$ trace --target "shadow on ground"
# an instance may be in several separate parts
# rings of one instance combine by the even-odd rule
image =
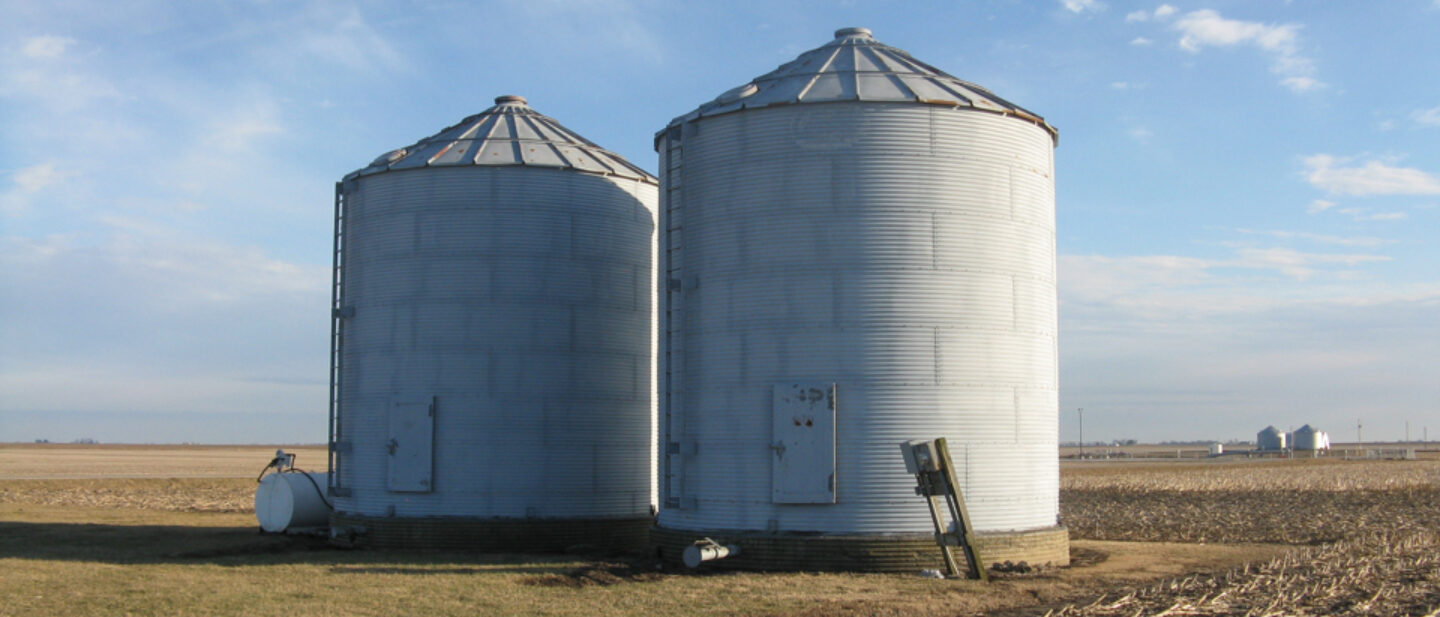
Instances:
[[[271,564],[305,564],[328,565],[338,571],[407,574],[502,572],[545,574],[564,570],[579,561],[602,559],[632,559],[636,556],[583,554],[562,555],[494,554],[345,549],[333,547],[322,537],[261,533],[257,527],[81,524],[0,521],[0,559],[61,560],[124,564],[209,564],[232,566]]]

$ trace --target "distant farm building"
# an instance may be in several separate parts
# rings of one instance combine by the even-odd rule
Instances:
[[[1292,441],[1294,450],[1307,450],[1314,451],[1330,449],[1330,441],[1328,433],[1323,431],[1319,431],[1306,424],[1292,433]]]
[[[1273,426],[1268,426],[1257,434],[1257,449],[1263,451],[1278,451],[1287,449],[1287,434],[1277,429]]]

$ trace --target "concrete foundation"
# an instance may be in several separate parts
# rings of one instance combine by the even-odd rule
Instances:
[[[681,564],[683,550],[699,539],[708,537],[723,545],[734,544],[741,546],[741,553],[735,557],[706,563],[705,567],[751,570],[795,571],[876,571],[915,572],[924,569],[944,569],[943,559],[932,535],[926,534],[851,535],[847,534],[771,534],[749,531],[736,532],[675,530],[656,527],[650,530],[652,546],[660,558],[672,565]],[[1064,566],[1069,564],[1068,530],[1062,526],[1030,531],[976,534],[975,543],[987,568],[995,563],[1024,561],[1032,565]],[[964,553],[957,548],[954,553],[964,568]]]
[[[458,517],[395,518],[367,517],[337,513],[331,516],[332,539],[338,543],[377,548],[428,550],[457,550],[487,552],[564,552],[579,549],[624,552],[645,550],[649,543],[649,530],[654,523],[651,517],[623,519],[481,519]]]

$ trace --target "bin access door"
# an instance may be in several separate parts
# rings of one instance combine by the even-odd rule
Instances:
[[[432,492],[433,444],[435,396],[407,396],[397,396],[392,399],[388,415],[388,439],[385,445],[388,453],[387,489],[393,492]]]
[[[773,385],[772,482],[772,502],[779,504],[818,504],[835,503],[835,435],[836,387],[834,383],[800,383],[788,382]]]

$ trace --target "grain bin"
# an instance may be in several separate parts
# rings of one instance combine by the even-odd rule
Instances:
[[[580,544],[631,547],[644,544],[652,513],[653,231],[658,188],[654,177],[537,112],[519,96],[503,96],[491,107],[407,148],[387,153],[337,184],[331,447],[333,534],[382,546],[500,549],[557,549]]]
[[[1277,429],[1271,424],[1257,433],[1257,449],[1263,451],[1282,451],[1287,449],[1288,439],[1288,434]]]
[[[655,136],[661,174],[660,303],[661,510],[653,537],[661,556],[672,560],[700,537],[741,547],[742,554],[719,563],[758,569],[912,570],[940,565],[931,521],[896,448],[903,441],[947,437],[985,560],[1068,564],[1068,540],[1058,518],[1057,334],[1053,154],[1057,133],[1043,118],[876,41],[863,27],[839,30],[834,40],[676,119]]]
[[[1328,433],[1313,428],[1310,424],[1306,424],[1292,433],[1293,440],[1292,445],[1293,449],[1305,451],[1321,451],[1330,449],[1330,441]]]

